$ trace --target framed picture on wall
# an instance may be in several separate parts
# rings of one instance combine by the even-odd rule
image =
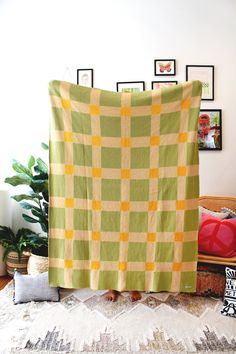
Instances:
[[[129,93],[137,92],[141,92],[145,90],[145,85],[144,81],[134,81],[132,82],[117,82],[116,85],[117,92],[131,92]]]
[[[159,89],[163,87],[169,87],[177,84],[179,82],[175,81],[152,81],[151,84],[152,89]]]
[[[172,76],[176,74],[176,63],[175,59],[155,59],[154,62],[154,72],[155,76]]]
[[[93,87],[93,69],[77,69],[77,84],[83,86],[89,87]]]
[[[202,109],[199,114],[198,129],[198,144],[199,150],[222,150],[222,109]]]
[[[197,80],[198,80],[202,82],[202,100],[214,101],[214,66],[212,65],[187,65],[186,68],[186,81]]]

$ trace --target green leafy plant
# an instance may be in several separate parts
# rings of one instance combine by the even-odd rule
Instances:
[[[47,237],[43,237],[29,229],[25,228],[19,229],[16,234],[15,234],[10,227],[4,226],[0,226],[0,245],[4,246],[3,260],[4,262],[9,252],[13,251],[17,252],[19,263],[21,258],[23,251],[31,251],[47,245]]]
[[[48,203],[49,199],[48,192],[48,167],[46,163],[40,158],[35,159],[35,157],[31,155],[28,162],[27,166],[25,166],[18,161],[13,159],[12,167],[17,174],[11,177],[6,177],[5,182],[13,186],[25,185],[29,187],[29,192],[24,194],[19,194],[11,197],[18,202],[22,208],[30,211],[32,215],[28,215],[24,213],[22,215],[25,220],[30,223],[39,223],[41,227],[42,231],[48,233]],[[48,145],[42,142],[41,147],[48,151]]]

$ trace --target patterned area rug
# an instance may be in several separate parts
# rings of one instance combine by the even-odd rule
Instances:
[[[236,322],[234,318],[221,316],[222,300],[184,294],[160,293],[142,294],[142,299],[136,303],[132,303],[129,299],[128,294],[124,293],[119,298],[117,303],[107,302],[104,298],[105,291],[92,291],[88,289],[74,290],[61,290],[61,299],[60,303],[34,302],[14,306],[12,300],[13,286],[11,282],[5,289],[0,292],[0,353],[9,354],[18,353],[22,354],[35,353],[39,354],[94,353],[160,353],[195,353],[199,354],[206,351],[213,353],[236,353]]]

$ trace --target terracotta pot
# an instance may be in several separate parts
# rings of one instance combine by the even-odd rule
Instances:
[[[10,251],[6,258],[6,262],[7,272],[9,276],[13,277],[14,275],[14,269],[23,274],[27,274],[27,267],[28,261],[30,254],[28,253],[24,253],[24,251],[22,255],[19,263],[18,257],[18,253],[13,251]]]

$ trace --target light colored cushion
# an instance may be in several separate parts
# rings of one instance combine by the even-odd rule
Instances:
[[[228,218],[230,213],[228,212],[230,211],[226,211],[218,212],[207,209],[201,206],[199,206],[199,225],[201,225],[202,217],[202,213],[205,213],[214,217],[218,218],[222,220]]]
[[[226,273],[226,284],[224,298],[223,308],[221,311],[222,314],[226,316],[236,317],[236,270],[226,267],[225,271]]]
[[[14,300],[13,298],[15,304],[26,302],[35,301],[59,301],[59,293],[58,288],[53,287],[49,287],[48,282],[48,272],[32,275],[24,275],[16,271],[14,275],[14,285],[15,289],[14,294]]]
[[[222,257],[232,257],[236,256],[236,219],[228,219],[222,220],[202,212],[202,221],[199,232],[198,243],[198,248],[199,252]]]

